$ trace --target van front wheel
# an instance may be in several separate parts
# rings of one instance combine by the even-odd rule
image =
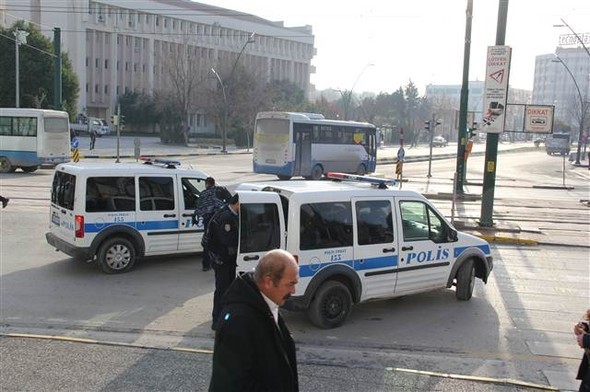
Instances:
[[[475,282],[475,274],[474,263],[473,259],[469,259],[464,262],[459,269],[457,274],[456,281],[456,298],[459,300],[469,300],[472,296],[473,291]]]
[[[98,262],[103,272],[110,274],[127,272],[129,270],[134,266],[136,252],[133,245],[129,240],[122,238],[116,237],[107,240],[100,246],[98,254]]]
[[[308,311],[308,315],[312,323],[318,327],[326,329],[338,327],[343,324],[351,312],[352,304],[352,297],[350,291],[343,283],[336,281],[327,281],[318,290],[314,298]]]

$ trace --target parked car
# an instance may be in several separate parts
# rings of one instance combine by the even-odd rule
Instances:
[[[432,146],[435,147],[446,147],[448,143],[446,139],[444,137],[440,136],[437,136],[433,138],[432,142]]]

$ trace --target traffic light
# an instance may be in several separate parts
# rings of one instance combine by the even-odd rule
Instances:
[[[125,116],[123,115],[119,115],[118,118],[118,123],[120,127],[121,131],[122,130],[125,128]]]
[[[426,131],[430,131],[432,129],[430,128],[431,122],[429,121],[424,121],[425,125],[425,127],[424,127]]]
[[[111,119],[111,123],[116,126],[117,125],[119,125],[119,116],[115,115],[112,115],[110,119]]]

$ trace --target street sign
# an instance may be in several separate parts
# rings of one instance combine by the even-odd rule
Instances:
[[[77,149],[79,146],[79,139],[76,137],[74,137],[71,142],[71,148],[73,149]]]
[[[509,46],[488,46],[485,86],[484,93],[484,113],[481,131],[488,133],[502,133],[504,129],[505,109],[507,104],[508,84],[510,70],[511,50]]]
[[[540,133],[544,133],[548,134],[552,132],[553,125],[554,105],[525,105],[524,128],[524,132]]]

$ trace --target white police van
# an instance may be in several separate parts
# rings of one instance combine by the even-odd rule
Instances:
[[[486,241],[468,234],[458,232],[426,198],[413,191],[386,189],[395,181],[329,172],[327,177],[341,180],[354,179],[363,182],[337,181],[280,181],[264,183],[240,184],[237,189],[240,199],[240,241],[237,261],[239,273],[252,270],[264,252],[276,248],[285,249],[293,254],[299,263],[300,280],[294,296],[284,306],[292,310],[307,310],[310,320],[319,327],[330,328],[340,326],[347,318],[351,311],[352,304],[374,299],[394,297],[456,286],[456,297],[460,300],[471,299],[476,277],[486,283],[493,266],[490,246]]]
[[[137,257],[197,252],[201,251],[202,224],[192,226],[192,217],[200,192],[205,189],[206,174],[200,171],[179,168],[180,162],[158,159],[149,159],[144,163],[71,163],[61,164],[56,167],[52,183],[49,230],[46,236],[47,242],[58,250],[78,259],[97,261],[105,273],[125,272],[132,268]]]

